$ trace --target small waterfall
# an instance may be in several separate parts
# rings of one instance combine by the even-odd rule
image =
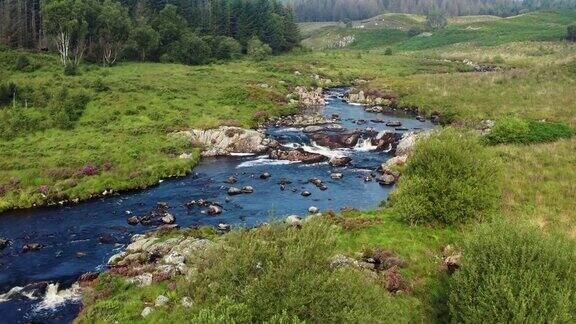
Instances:
[[[319,154],[330,158],[337,158],[346,156],[342,153],[342,152],[334,150],[332,150],[326,147],[322,146],[319,145],[314,142],[311,142],[311,145],[303,145],[301,146],[304,151],[311,153]]]
[[[369,138],[360,138],[358,142],[354,148],[354,150],[361,151],[371,151],[376,149],[378,147],[374,145],[372,145],[372,140]]]
[[[80,287],[78,283],[74,283],[71,287],[67,289],[59,290],[59,283],[52,283],[47,286],[45,295],[43,299],[36,307],[36,311],[40,311],[45,310],[54,309],[63,304],[69,301],[73,301],[80,300],[81,296],[81,291]]]

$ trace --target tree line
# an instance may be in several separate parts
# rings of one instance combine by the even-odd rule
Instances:
[[[293,7],[295,13],[300,21],[329,21],[362,20],[387,12],[427,14],[431,11],[440,11],[451,16],[474,15],[482,14],[486,15],[509,16],[532,10],[547,9],[576,9],[576,0],[570,0],[443,0],[282,0],[284,4]]]
[[[295,16],[291,9],[274,0],[0,0],[0,43],[14,48],[47,49],[57,50],[65,67],[73,69],[83,60],[112,64],[122,57],[131,59],[202,64],[214,59],[230,59],[247,52],[265,54],[287,51],[298,45],[300,38]]]

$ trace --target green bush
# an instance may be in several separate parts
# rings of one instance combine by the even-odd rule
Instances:
[[[501,181],[499,166],[489,151],[480,142],[477,136],[448,128],[418,140],[413,154],[409,159],[398,185],[398,189],[390,199],[390,204],[403,219],[411,224],[431,224],[448,225],[466,222],[471,219],[482,219],[489,215],[496,207],[500,197]]]
[[[423,33],[423,30],[419,27],[411,27],[408,31],[408,36],[412,37],[417,36]]]
[[[199,65],[207,63],[210,59],[211,55],[211,49],[208,43],[202,38],[192,32],[186,32],[181,38],[181,39],[175,42],[170,46],[170,50],[162,57],[162,61],[167,62],[176,62],[189,65]]]
[[[384,55],[389,56],[393,54],[393,52],[391,48],[386,48],[384,52]]]
[[[471,323],[492,322],[523,323],[574,323],[576,319],[576,245],[561,234],[554,235],[546,235],[539,228],[511,224],[498,223],[482,225],[464,244],[463,260],[460,268],[451,279],[449,301],[450,316],[454,323],[467,322]]]
[[[255,37],[251,38],[247,45],[247,53],[253,60],[258,61],[262,61],[266,59],[270,54],[271,56],[272,51],[271,47],[267,44],[262,42],[259,38]]]
[[[496,121],[494,126],[489,133],[482,139],[485,143],[493,145],[510,143],[519,144],[525,144],[554,141],[563,138],[568,138],[574,135],[574,130],[569,126],[561,123],[557,123],[525,120],[517,117],[506,117]]]
[[[25,71],[30,65],[30,61],[28,57],[24,54],[20,54],[17,58],[15,63],[15,67],[17,71]]]
[[[0,84],[0,106],[7,105],[11,103],[14,99],[14,98],[17,93],[17,85],[12,82],[7,82],[9,83],[4,83]]]
[[[240,57],[242,53],[242,47],[240,43],[233,38],[229,37],[216,37],[213,42],[212,51],[212,55],[217,59],[223,60],[230,59],[235,59]]]

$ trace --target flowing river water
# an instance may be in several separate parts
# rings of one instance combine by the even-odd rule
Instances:
[[[314,145],[300,129],[285,127],[268,127],[267,134],[285,146],[300,147],[329,156],[345,154],[353,159],[347,167],[335,168],[326,163],[307,164],[269,159],[265,156],[238,156],[202,159],[190,176],[164,181],[148,189],[66,206],[15,211],[0,214],[0,236],[10,240],[10,245],[0,252],[0,323],[26,323],[31,322],[54,323],[71,322],[81,308],[78,288],[73,284],[82,273],[106,271],[106,263],[110,256],[122,250],[132,235],[155,229],[141,225],[132,226],[127,224],[127,217],[149,213],[158,202],[167,202],[171,207],[170,212],[181,227],[225,223],[237,226],[251,227],[263,222],[293,214],[306,215],[311,205],[323,210],[339,210],[345,207],[368,209],[377,207],[393,187],[380,185],[375,181],[363,181],[383,162],[393,156],[387,151],[375,151],[370,141],[361,139],[355,148],[332,150]],[[387,130],[399,133],[433,128],[430,121],[419,121],[411,116],[389,115],[367,112],[360,106],[347,103],[342,100],[346,89],[332,89],[326,93],[327,105],[320,110],[325,116],[340,115],[342,127],[350,130],[372,128],[378,131]],[[223,209],[221,214],[213,216],[185,208],[185,202],[201,198],[222,203]],[[228,197],[224,180],[233,174],[238,178],[238,186],[253,186],[254,193]],[[321,191],[307,180],[312,177],[320,178],[329,189]],[[39,251],[23,252],[22,246],[29,243],[40,243],[43,247]],[[400,121],[405,129],[398,131],[382,122],[391,120]],[[282,191],[278,182],[281,177],[291,181]],[[330,174],[333,170],[343,173],[342,179],[331,179]],[[258,176],[267,171],[273,176],[264,180]],[[308,190],[311,194],[308,198],[301,195],[302,190]]]

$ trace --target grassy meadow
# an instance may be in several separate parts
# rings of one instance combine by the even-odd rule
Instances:
[[[91,98],[81,116],[70,129],[48,128],[35,131],[25,129],[12,138],[0,138],[0,211],[55,202],[62,199],[86,199],[105,190],[124,190],[149,186],[166,177],[185,175],[199,159],[199,149],[172,139],[170,132],[188,128],[208,128],[220,125],[256,126],[255,113],[263,111],[269,116],[296,112],[285,97],[298,85],[317,85],[312,75],[318,74],[340,85],[351,85],[357,78],[366,80],[361,89],[385,91],[395,97],[400,107],[417,107],[424,116],[439,113],[449,125],[470,137],[471,147],[478,148],[478,160],[495,161],[502,175],[494,178],[501,186],[493,198],[497,210],[460,222],[408,224],[394,204],[371,211],[349,211],[306,223],[300,236],[280,225],[211,237],[225,246],[242,246],[251,253],[242,254],[235,249],[213,251],[203,257],[219,267],[199,266],[201,275],[193,281],[185,276],[140,289],[119,277],[105,274],[85,300],[86,306],[77,322],[125,322],[141,320],[140,312],[160,294],[169,295],[173,308],[160,310],[144,320],[150,322],[198,321],[209,322],[301,322],[344,321],[360,318],[370,322],[445,322],[464,318],[479,319],[487,312],[467,303],[477,281],[483,294],[473,301],[504,312],[521,308],[558,313],[557,322],[576,320],[570,291],[560,297],[537,294],[544,289],[536,283],[553,278],[566,286],[574,283],[563,277],[575,255],[553,250],[552,246],[570,246],[576,237],[576,137],[550,139],[538,133],[530,143],[478,144],[475,131],[486,118],[499,123],[514,118],[532,123],[544,120],[576,129],[576,45],[564,40],[567,25],[576,21],[576,11],[538,12],[507,18],[483,16],[453,18],[444,30],[409,37],[408,29],[425,26],[423,17],[410,15],[383,15],[348,27],[334,23],[304,25],[305,45],[317,50],[299,50],[257,63],[245,60],[194,67],[181,65],[125,62],[109,68],[85,64],[79,76],[63,76],[55,56],[27,53],[38,67],[32,71],[15,71],[10,67],[19,53],[11,50],[0,50],[0,79],[38,88],[63,87],[85,91]],[[391,295],[382,287],[382,273],[377,278],[362,272],[329,270],[322,261],[336,253],[354,256],[378,248],[391,250],[407,264],[399,270],[403,280],[402,293]],[[539,271],[546,272],[544,264],[554,263],[545,280],[539,277],[507,277],[505,271],[483,281],[477,277],[483,268],[497,267],[503,259],[506,267],[526,267],[522,260],[509,260],[510,250],[513,254],[534,256]],[[479,261],[466,260],[466,249],[462,252],[467,271],[454,280],[440,269],[448,243],[458,250],[468,248]],[[429,177],[446,166],[451,172],[437,174],[445,180],[461,183],[459,163],[464,158],[452,142],[450,159],[422,159],[417,163],[437,165]],[[270,261],[272,272],[261,276],[250,272],[246,280],[233,281],[232,274],[245,274],[255,253],[250,247],[263,247],[258,257]],[[506,296],[489,300],[490,280],[501,282],[504,292],[523,291],[517,303]],[[355,35],[356,41],[344,49],[321,50],[346,35]],[[482,245],[482,236],[490,232],[490,226],[504,229],[488,241],[494,248],[494,255],[484,255],[492,248]],[[450,186],[456,200],[470,198],[469,187]],[[404,183],[421,184],[433,179],[414,171]],[[182,296],[193,296],[197,304],[190,310],[178,305]],[[522,236],[504,233],[533,233],[534,227],[541,237],[522,243]],[[496,68],[489,72],[478,72],[464,60]],[[449,219],[455,211],[446,209],[446,215],[427,215],[432,218]],[[523,310],[501,318],[518,319],[517,315],[533,316]],[[95,166],[99,171],[93,174],[80,172],[87,166]],[[400,180],[399,187],[409,195],[417,195]],[[509,281],[525,280],[527,292]],[[193,153],[193,159],[178,159],[183,152]],[[417,193],[422,196],[438,194],[431,189]],[[454,290],[454,281],[469,290]],[[542,296],[548,305],[533,305]],[[345,307],[347,298],[355,302],[355,307]],[[316,306],[333,312],[332,318]],[[475,167],[468,159],[467,173]],[[504,226],[493,219],[511,223]],[[304,304],[317,312],[308,312]]]

